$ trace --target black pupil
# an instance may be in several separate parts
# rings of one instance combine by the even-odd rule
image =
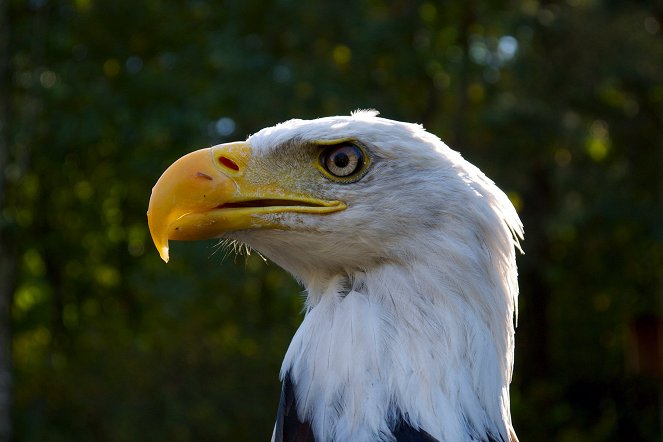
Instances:
[[[338,152],[334,157],[334,162],[335,166],[339,168],[343,168],[347,166],[349,164],[350,160],[347,154],[343,152]]]

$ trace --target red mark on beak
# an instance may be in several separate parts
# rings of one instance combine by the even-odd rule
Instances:
[[[226,157],[222,156],[221,155],[218,159],[219,163],[225,167],[234,171],[239,171],[239,166],[232,160]]]

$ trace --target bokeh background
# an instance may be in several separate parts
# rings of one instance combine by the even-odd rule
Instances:
[[[522,441],[661,441],[663,260],[663,3],[653,0],[378,1],[212,0],[0,0],[0,440],[33,441],[264,441],[270,437],[280,390],[277,374],[287,345],[301,319],[302,290],[284,271],[254,255],[234,257],[213,242],[173,244],[171,263],[165,266],[150,243],[145,214],[151,187],[165,167],[184,153],[213,144],[244,139],[248,134],[285,119],[347,114],[356,108],[376,108],[387,118],[423,123],[493,178],[510,196],[526,225],[525,255],[519,257],[521,291],[515,375],[512,388],[514,423]]]

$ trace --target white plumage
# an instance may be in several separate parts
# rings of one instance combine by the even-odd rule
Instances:
[[[289,371],[298,388],[299,415],[311,419],[318,440],[389,441],[390,406],[406,412],[410,423],[441,441],[481,440],[482,434],[494,432],[507,441],[511,430],[508,389],[513,365],[514,335],[513,318],[517,305],[517,279],[514,249],[522,232],[521,222],[506,195],[478,169],[420,126],[381,119],[371,112],[359,112],[349,117],[333,117],[309,121],[293,120],[262,131],[246,140],[258,151],[267,153],[294,140],[356,139],[364,143],[375,158],[372,170],[358,182],[319,190],[323,196],[348,202],[348,210],[314,221],[303,215],[294,215],[291,222],[310,225],[313,230],[300,232],[268,230],[233,234],[291,272],[307,287],[306,315],[289,348],[282,366],[282,375]]]
[[[297,421],[306,423],[317,442],[346,441],[395,441],[398,437],[394,428],[400,421],[424,438],[403,440],[476,441],[515,441],[509,406],[509,392],[514,356],[514,322],[518,292],[515,253],[523,229],[517,214],[506,195],[478,169],[420,126],[379,118],[374,111],[359,111],[348,117],[332,117],[313,120],[292,120],[261,131],[246,139],[253,152],[245,179],[253,183],[269,183],[277,177],[296,193],[304,192],[323,200],[343,201],[347,209],[323,215],[283,212],[257,215],[260,220],[277,228],[251,228],[228,232],[222,235],[249,245],[293,274],[306,287],[305,317],[285,356],[280,375],[292,383]],[[336,181],[315,171],[305,171],[309,150],[342,140],[358,143],[368,156],[365,173],[353,182]],[[277,422],[274,440],[288,440],[282,423]]]

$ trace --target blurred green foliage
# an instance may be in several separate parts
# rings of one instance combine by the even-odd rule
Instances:
[[[235,257],[215,244],[174,244],[171,264],[164,265],[152,247],[144,216],[152,184],[171,161],[190,150],[243,137],[284,119],[346,114],[357,108],[377,108],[385,117],[423,123],[480,167],[510,194],[526,225],[525,255],[520,258],[521,299],[513,396],[514,423],[522,441],[659,440],[660,381],[627,369],[632,325],[638,318],[661,314],[663,294],[663,177],[663,5],[656,1],[576,0],[540,2],[536,0],[441,2],[419,1],[298,1],[10,0],[4,9],[9,21],[9,164],[3,172],[7,191],[0,224],[5,240],[13,243],[17,270],[11,314],[14,378],[13,424],[16,441],[267,440],[271,433],[280,387],[277,376],[282,356],[301,318],[301,289],[282,270],[254,255]]]

